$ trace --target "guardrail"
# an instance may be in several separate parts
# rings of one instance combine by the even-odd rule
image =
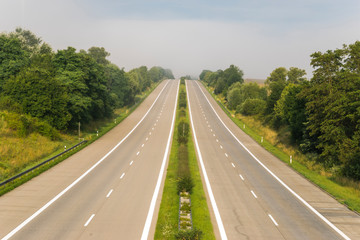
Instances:
[[[79,146],[82,144],[87,142],[87,140],[84,140],[79,143],[55,156],[52,157],[44,161],[29,169],[14,176],[0,183],[0,187],[5,185],[30,172],[51,161],[66,153]]]

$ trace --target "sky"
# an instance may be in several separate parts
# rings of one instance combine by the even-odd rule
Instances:
[[[148,67],[157,66],[171,69],[176,77],[187,75],[197,76],[205,69],[214,71],[226,68],[233,64],[239,67],[244,73],[244,78],[266,79],[272,71],[278,67],[296,67],[305,69],[310,79],[313,70],[310,64],[312,52],[333,50],[360,40],[360,0],[190,0],[44,0],[0,0],[0,32],[12,32],[17,26],[29,30],[51,45],[55,51],[70,46],[86,50],[93,46],[103,47],[111,54],[109,60],[127,71],[144,65]]]

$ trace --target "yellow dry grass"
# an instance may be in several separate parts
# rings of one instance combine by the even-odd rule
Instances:
[[[28,166],[34,163],[40,159],[46,156],[63,147],[61,142],[57,141],[57,142],[51,140],[37,133],[33,133],[24,138],[20,138],[15,135],[17,134],[7,127],[7,123],[2,119],[0,119],[0,180],[3,180],[21,171]]]

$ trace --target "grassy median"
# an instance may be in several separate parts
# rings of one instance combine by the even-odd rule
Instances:
[[[179,204],[178,185],[179,177],[179,147],[184,145],[178,144],[178,127],[180,120],[189,124],[188,108],[184,107],[185,113],[178,108],[176,116],[175,128],[173,138],[170,156],[160,208],[156,228],[154,239],[160,240],[168,240],[177,239],[176,235],[178,232]],[[191,198],[191,209],[192,213],[193,227],[201,231],[202,233],[202,239],[211,240],[215,238],[211,221],[205,193],[203,187],[197,161],[196,154],[192,138],[192,134],[190,129],[190,133],[187,138],[187,153],[188,167],[194,186],[192,189]],[[184,84],[181,84],[179,91],[186,93],[186,88]]]

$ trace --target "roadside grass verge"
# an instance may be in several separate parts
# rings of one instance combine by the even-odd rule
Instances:
[[[38,134],[32,134],[25,138],[19,138],[5,137],[11,134],[8,129],[3,130],[6,134],[0,134],[0,151],[7,151],[8,158],[15,163],[15,167],[12,169],[7,169],[7,174],[0,174],[0,183],[1,182],[38,164],[64,151],[66,146],[69,148],[80,142],[79,137],[76,132],[69,134],[61,134],[62,141],[52,141]],[[59,157],[34,170],[27,174],[5,185],[0,187],[0,196],[10,191],[37,176],[71,156],[89,145],[104,135],[115,127],[120,123],[138,107],[145,99],[161,82],[154,84],[139,96],[138,97],[138,102],[129,108],[115,109],[114,118],[101,121],[87,125],[81,134],[81,138],[87,140],[87,142]],[[3,163],[2,159],[6,156],[4,154],[0,156],[0,173],[2,169],[11,168],[10,164]],[[9,154],[9,144],[12,145]]]
[[[235,115],[234,111],[230,111],[226,108],[221,99],[211,92],[213,91],[202,83],[221,108],[239,128],[251,137],[268,151],[284,162],[300,174],[335,198],[336,200],[345,205],[351,210],[360,213],[360,184],[346,179],[332,176],[331,172],[327,172],[320,166],[295,149],[287,146],[279,142],[274,131],[264,126],[258,121],[251,117],[246,117],[239,114]],[[290,156],[292,156],[292,164],[290,164]]]
[[[178,181],[179,164],[178,160],[179,148],[183,146],[178,144],[178,132],[179,128],[175,127],[173,137],[167,172],[164,188],[157,221],[154,239],[159,240],[175,240],[178,232],[179,208]],[[191,178],[194,184],[191,195],[191,208],[193,225],[194,229],[202,230],[202,239],[211,240],[215,239],[208,206],[200,175],[196,154],[192,139],[192,131],[190,130],[187,141],[188,164]],[[175,126],[179,124],[180,120],[189,124],[188,112],[188,108],[185,108],[185,112],[178,107],[176,115]],[[181,84],[179,91],[186,91],[185,86]],[[183,149],[180,154],[184,154]]]

